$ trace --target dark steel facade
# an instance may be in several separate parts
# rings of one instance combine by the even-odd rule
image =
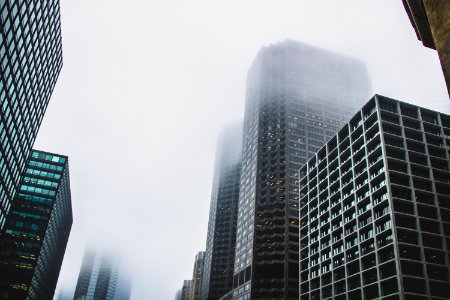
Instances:
[[[357,60],[295,41],[288,40],[281,43],[261,48],[248,74],[243,139],[242,165],[237,230],[233,298],[238,300],[253,299],[298,299],[299,294],[298,215],[298,171],[303,165],[359,108],[361,99],[367,99],[371,93],[370,83],[364,64]]]
[[[0,238],[0,299],[52,299],[54,294],[57,282],[72,224],[71,198],[68,159],[64,156],[40,151],[32,150],[21,179],[21,183],[12,204],[4,229]]]
[[[0,3],[0,66],[1,70],[0,89],[0,231],[3,227],[15,192],[19,186],[20,176],[29,155],[58,76],[62,66],[62,54],[60,20],[60,9],[58,0],[44,1],[2,1]]]
[[[237,213],[238,204],[241,164],[242,122],[238,124],[231,125],[222,132],[217,149],[210,208],[204,270],[202,286],[202,291],[200,299],[207,299],[209,300],[218,299],[232,289],[235,249]]]
[[[381,96],[375,96],[301,169],[300,196],[300,299],[448,299],[450,288],[449,268],[450,242],[450,116]]]

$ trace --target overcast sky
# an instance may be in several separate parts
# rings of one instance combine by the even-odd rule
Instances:
[[[195,253],[205,246],[216,139],[223,125],[243,117],[246,73],[260,46],[290,38],[359,58],[366,62],[375,92],[450,114],[450,103],[436,52],[425,47],[418,41],[400,0],[285,1],[245,0],[218,1],[204,0],[128,1],[110,0],[61,0],[64,64],[34,148],[69,155],[74,222],[58,284],[59,288],[74,289],[84,249],[87,243],[102,242],[119,251],[129,260],[134,273],[133,299],[173,299],[183,280],[191,278]]]

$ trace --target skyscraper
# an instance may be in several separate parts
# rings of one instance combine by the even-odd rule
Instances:
[[[450,285],[450,116],[381,96],[375,96],[323,147],[308,162],[300,171],[300,299],[449,299]]]
[[[3,227],[15,192],[19,186],[20,176],[29,155],[62,65],[62,54],[59,0],[41,1],[0,1],[0,16],[1,20],[0,49],[1,78],[0,85],[0,231]]]
[[[104,254],[100,251],[92,249],[88,249],[85,253],[79,275],[75,291],[74,298],[76,300],[80,299],[93,300],[126,300],[130,298],[131,292],[131,282],[127,276],[123,266],[118,258],[113,255],[108,255]]]
[[[225,294],[230,291],[232,287],[235,250],[236,229],[238,200],[239,196],[239,182],[241,166],[242,123],[230,125],[222,131],[217,148],[215,167],[211,199],[205,261],[205,269],[203,277],[201,299],[218,299]]]
[[[362,99],[367,99],[371,93],[370,83],[364,64],[357,60],[328,51],[291,40],[261,48],[249,71],[247,80],[246,103],[243,136],[242,167],[240,182],[234,277],[232,297],[236,299],[298,299],[298,266],[299,262],[298,249],[298,171],[303,165],[352,115],[362,103]]]
[[[205,251],[201,251],[199,252],[198,252],[195,258],[192,283],[192,295],[191,300],[198,300],[200,296],[202,284],[204,269]]]
[[[0,239],[0,299],[51,299],[54,293],[68,240],[72,224],[72,213],[68,157],[36,150],[32,150],[21,179],[20,187],[14,199]]]

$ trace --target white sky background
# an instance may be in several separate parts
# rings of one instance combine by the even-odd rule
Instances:
[[[226,123],[243,117],[246,73],[259,47],[290,38],[359,58],[366,62],[375,92],[450,114],[450,103],[436,52],[425,47],[418,41],[400,0],[287,1],[245,0],[218,1],[204,0],[128,1],[110,0],[61,0],[64,65],[34,148],[69,155],[74,221],[58,286],[67,289],[74,289],[84,249],[88,241],[106,242],[129,259],[134,275],[133,299],[173,299],[183,280],[191,278],[195,253],[205,246],[216,139],[221,128]]]

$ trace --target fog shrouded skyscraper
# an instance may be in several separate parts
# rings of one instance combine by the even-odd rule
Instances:
[[[130,298],[131,292],[131,281],[127,276],[128,274],[124,268],[123,262],[114,255],[103,254],[101,251],[92,249],[87,249],[84,255],[74,295],[75,300],[81,299],[86,300],[126,300]]]
[[[298,276],[299,272],[299,222],[298,171],[303,165],[357,110],[371,95],[371,86],[365,66],[362,62],[349,57],[291,40],[261,48],[249,71],[247,80],[246,103],[243,135],[242,168],[240,182],[233,292],[228,295],[236,299],[298,299],[299,293]]]
[[[231,290],[232,286],[234,264],[237,214],[238,201],[239,195],[239,182],[241,166],[242,121],[228,126],[222,131],[217,148],[211,200],[206,249],[205,268],[202,286],[202,291],[200,299],[218,299]]]
[[[70,232],[72,224],[72,210],[68,158],[64,156],[40,151],[32,150],[21,179],[20,187],[15,196],[0,239],[0,299],[52,299],[56,286]]]
[[[378,95],[370,100],[300,171],[300,296],[300,300],[337,299],[380,299],[384,300],[429,299],[449,299],[450,287],[450,151],[450,116]]]
[[[0,66],[1,70],[0,89],[0,231],[3,227],[15,192],[19,186],[20,176],[29,155],[58,76],[62,66],[62,53],[60,19],[60,9],[58,0],[42,1],[2,1],[0,3],[0,16],[1,20],[0,33]]]

